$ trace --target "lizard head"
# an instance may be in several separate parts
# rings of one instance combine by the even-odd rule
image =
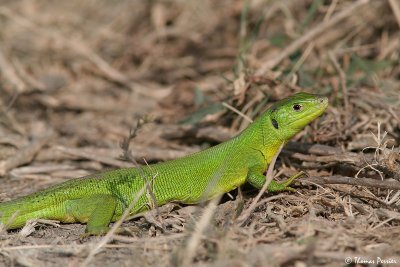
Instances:
[[[312,121],[323,114],[328,105],[328,99],[322,96],[305,93],[298,93],[274,104],[269,111],[269,122],[273,130],[281,140],[286,141],[288,140],[301,130]]]

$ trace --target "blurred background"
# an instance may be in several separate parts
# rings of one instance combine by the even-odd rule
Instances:
[[[244,116],[253,119],[274,102],[300,91],[322,94],[329,98],[330,106],[323,118],[301,132],[283,154],[279,164],[281,172],[286,176],[303,169],[316,176],[337,175],[366,177],[376,179],[393,177],[399,171],[400,157],[398,152],[376,159],[377,151],[398,147],[400,139],[400,1],[351,0],[224,0],[220,1],[202,0],[116,1],[96,0],[46,1],[0,0],[0,200],[7,200],[59,182],[109,168],[133,166],[130,162],[121,161],[119,144],[140,118],[151,122],[143,127],[131,145],[133,155],[143,164],[143,157],[149,163],[173,159],[224,141],[245,128],[250,123]],[[323,254],[314,253],[316,265],[341,262],[345,255],[334,257],[330,254],[349,249],[354,253],[370,255],[373,242],[390,244],[381,250],[389,255],[398,252],[399,242],[390,238],[399,229],[398,220],[392,220],[388,228],[375,230],[388,238],[381,241],[375,234],[369,239],[347,233],[342,245],[331,246],[315,236],[315,241],[327,246]],[[229,237],[223,247],[230,251],[225,254],[213,246],[199,249],[198,264],[212,264],[221,260],[210,250],[227,255],[232,252],[241,260],[247,257],[240,252],[254,250],[254,258],[261,259],[256,246],[260,241],[250,244],[238,234]],[[337,156],[323,159],[316,156],[326,155],[318,151],[312,159],[295,153],[299,147],[297,142],[330,146],[324,153]],[[318,207],[323,210],[342,205],[350,194],[328,187],[330,200]],[[358,195],[362,203],[372,208],[386,199],[391,193],[378,191],[372,204],[367,202],[368,197]],[[339,208],[334,218],[325,214],[328,222],[349,218],[348,210]],[[143,264],[170,259],[167,253],[154,260],[153,249],[150,259],[141,254]],[[283,234],[265,243],[277,244],[294,241]],[[386,218],[376,217],[378,221],[364,221],[366,231]],[[180,242],[165,249],[175,255],[181,246]],[[392,211],[399,208],[399,194],[391,203]],[[122,263],[131,263],[131,256],[117,255]],[[334,238],[338,232],[327,230],[325,239]],[[40,231],[32,234],[35,242],[42,242]],[[286,225],[298,225],[298,221],[288,219]],[[294,235],[308,235],[300,227]],[[234,239],[241,244],[233,249],[230,244]],[[145,231],[157,233],[150,225]],[[5,264],[15,260],[4,257]],[[300,255],[303,250],[296,250],[293,255]],[[308,212],[299,212],[300,219]],[[356,155],[363,152],[367,153],[361,158]],[[277,257],[277,263],[287,262]],[[327,223],[329,229],[338,227]]]
[[[378,117],[393,136],[398,137],[399,103],[399,1],[233,1],[188,1],[71,1],[60,3],[49,1],[3,1],[0,10],[0,44],[1,96],[5,129],[28,135],[32,123],[42,122],[64,136],[69,133],[81,135],[78,131],[91,131],[92,138],[99,138],[95,133],[103,132],[107,140],[119,139],[118,128],[131,125],[135,115],[153,114],[162,123],[181,122],[192,124],[208,122],[229,127],[236,131],[245,127],[248,122],[232,113],[225,105],[231,105],[252,119],[270,103],[301,90],[328,95],[332,103],[329,122],[315,138],[324,140],[349,139],[349,128],[364,120],[366,114],[371,119]],[[377,126],[369,125],[361,130],[370,130]]]

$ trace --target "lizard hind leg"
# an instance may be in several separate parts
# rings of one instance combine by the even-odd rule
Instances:
[[[117,201],[115,197],[111,195],[105,194],[96,194],[90,196],[78,199],[69,200],[66,204],[67,217],[74,218],[74,220],[83,223],[88,223],[85,231],[87,235],[102,235],[106,233],[109,229],[109,225],[115,213],[117,205]]]

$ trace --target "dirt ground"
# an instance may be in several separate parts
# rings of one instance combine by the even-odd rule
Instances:
[[[218,201],[196,206],[166,205],[157,216],[146,215],[123,222],[118,232],[105,237],[82,237],[85,225],[39,220],[30,222],[23,230],[0,231],[0,266],[363,266],[400,266],[400,2],[396,0],[331,0],[242,0],[77,1],[21,1],[0,0],[0,202],[6,201],[70,179],[109,169],[134,166],[131,161],[122,159],[121,142],[141,119],[147,121],[130,143],[130,150],[138,162],[143,164],[175,159],[225,141],[249,125],[247,117],[254,118],[276,101],[301,90],[328,96],[330,104],[325,114],[296,136],[282,151],[275,167],[277,180],[283,180],[300,171],[308,173],[294,185],[296,193],[264,194],[247,220],[239,222],[238,217],[249,207],[258,192],[249,186],[231,192]]]

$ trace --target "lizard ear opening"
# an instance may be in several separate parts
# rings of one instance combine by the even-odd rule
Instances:
[[[275,129],[279,129],[279,127],[278,122],[274,119],[271,120],[273,126],[274,126]]]

